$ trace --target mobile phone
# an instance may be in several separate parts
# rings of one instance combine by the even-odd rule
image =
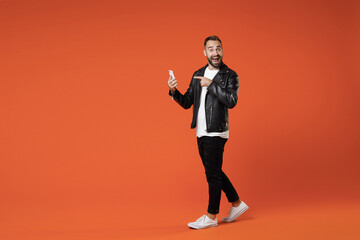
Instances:
[[[176,79],[175,78],[174,74],[172,70],[169,70],[169,74],[172,79]],[[172,95],[172,99],[173,101],[173,97]]]
[[[175,79],[174,74],[172,70],[169,70],[169,74],[172,79]]]

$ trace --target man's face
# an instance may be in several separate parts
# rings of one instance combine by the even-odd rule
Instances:
[[[207,57],[208,61],[209,64],[214,68],[219,68],[222,62],[223,55],[223,51],[222,46],[220,42],[216,40],[210,40],[208,41],[207,42],[204,51],[204,55]]]

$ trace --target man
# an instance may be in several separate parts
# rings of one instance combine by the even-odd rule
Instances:
[[[239,199],[238,194],[228,178],[222,170],[223,153],[225,144],[229,136],[228,119],[228,109],[233,107],[237,104],[239,83],[237,74],[222,62],[223,54],[223,50],[221,40],[216,36],[208,36],[204,42],[204,54],[207,58],[208,64],[194,73],[188,89],[184,95],[177,90],[177,80],[170,76],[168,81],[169,93],[178,104],[187,109],[193,106],[193,115],[191,127],[196,129],[198,147],[202,162],[205,168],[205,172],[209,188],[209,200],[207,213],[195,221],[188,224],[189,228],[200,229],[218,226],[217,218],[216,216],[219,212],[221,190],[223,190],[228,200],[232,205],[229,211],[229,216],[222,218],[223,222],[232,222],[244,212],[248,209],[247,205]]]

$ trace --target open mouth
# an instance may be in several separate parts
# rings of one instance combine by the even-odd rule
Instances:
[[[219,63],[220,61],[220,57],[213,57],[212,60],[214,63]]]

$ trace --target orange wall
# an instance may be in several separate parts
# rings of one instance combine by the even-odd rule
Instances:
[[[237,72],[240,78],[239,104],[230,113],[230,139],[226,146],[224,168],[237,188],[241,197],[259,205],[276,201],[280,204],[293,201],[315,199],[358,199],[360,115],[359,108],[359,32],[357,18],[359,5],[352,1],[274,1],[101,1],[38,0],[28,1],[2,0],[0,4],[0,110],[0,154],[1,164],[0,173],[1,205],[92,202],[101,204],[111,202],[122,204],[136,203],[148,198],[146,204],[165,200],[186,201],[206,198],[206,183],[196,145],[195,132],[190,129],[191,111],[184,111],[167,96],[167,69],[173,69],[181,91],[186,91],[192,72],[206,64],[202,51],[204,37],[213,34],[220,35],[224,46],[224,62]]]

